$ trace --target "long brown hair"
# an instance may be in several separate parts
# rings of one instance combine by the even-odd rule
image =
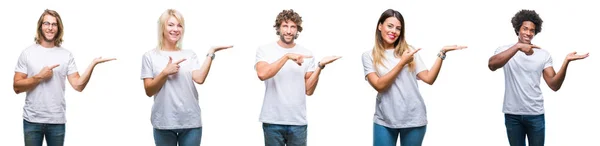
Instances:
[[[63,25],[62,20],[60,16],[56,11],[52,10],[46,9],[40,17],[37,24],[37,28],[36,35],[35,39],[34,39],[37,44],[41,44],[42,41],[44,41],[44,39],[42,27],[44,19],[44,16],[49,15],[55,17],[57,21],[57,34],[54,36],[53,41],[54,46],[60,47],[63,41],[62,36],[63,38]]]
[[[372,53],[374,63],[376,71],[378,71],[377,66],[382,66],[388,68],[382,63],[385,58],[385,49],[383,44],[384,42],[381,31],[378,29],[380,24],[382,26],[385,20],[390,17],[395,17],[400,21],[401,25],[401,31],[398,39],[393,43],[394,49],[394,57],[401,57],[402,53],[406,50],[410,49],[408,44],[406,43],[405,34],[405,25],[403,17],[400,12],[392,9],[388,9],[382,13],[380,17],[376,26],[375,40],[375,44],[373,48]],[[414,60],[408,64],[410,71],[414,71]]]

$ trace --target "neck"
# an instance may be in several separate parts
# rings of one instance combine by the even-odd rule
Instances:
[[[175,43],[172,43],[168,41],[163,41],[165,42],[161,48],[161,50],[166,51],[177,51],[178,49]]]
[[[385,43],[383,45],[384,49],[394,49],[394,48],[393,44],[389,44]]]
[[[42,40],[44,41],[41,41],[40,45],[45,48],[54,48],[55,46],[53,42],[49,42]]]
[[[293,42],[289,43],[289,44],[284,42],[280,40],[276,43],[283,48],[290,49],[288,48],[293,48],[296,44]]]

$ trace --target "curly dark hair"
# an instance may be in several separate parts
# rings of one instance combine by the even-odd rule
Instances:
[[[524,9],[515,14],[511,21],[516,34],[517,36],[521,26],[524,21],[530,21],[535,24],[535,34],[537,35],[542,29],[542,25],[543,21],[537,13],[533,10],[526,10]]]
[[[301,25],[302,21],[302,17],[297,13],[292,10],[294,9],[290,9],[288,10],[284,10],[278,14],[277,19],[276,17],[275,25],[272,26],[277,30],[276,34],[280,36],[280,32],[279,27],[280,27],[282,22],[289,21],[287,20],[294,22],[297,26],[298,33],[299,31],[300,33],[303,29]]]

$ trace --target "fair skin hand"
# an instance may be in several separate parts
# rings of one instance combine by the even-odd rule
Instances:
[[[270,64],[264,61],[261,61],[255,64],[258,77],[261,81],[267,80],[267,79],[271,78],[276,75],[283,66],[288,60],[292,60],[293,61],[300,66],[303,62],[304,57],[305,58],[312,58],[312,56],[305,55],[293,53],[288,53],[284,55],[281,58],[274,62]]]
[[[42,69],[39,73],[29,78],[27,78],[27,74],[19,72],[15,72],[14,79],[13,88],[16,94],[18,94],[24,92],[29,91],[34,88],[40,83],[51,78],[53,74],[53,69],[59,66],[59,64],[54,64],[56,65],[47,66]]]
[[[424,82],[430,85],[432,85],[436,80],[440,72],[443,61],[440,57],[437,57],[437,58],[434,64],[431,69],[432,70],[425,70],[418,73],[417,76]],[[445,46],[443,47],[441,52],[439,53],[444,53],[452,51],[457,50],[461,50],[467,48],[467,46],[462,46],[453,45],[449,46]]]
[[[380,93],[386,91],[391,85],[394,81],[394,80],[399,74],[405,65],[406,65],[413,60],[414,56],[414,54],[418,52],[421,48],[414,50],[408,50],[403,53],[401,57],[401,59],[389,72],[380,77],[374,72],[367,74],[367,79],[371,86]]]
[[[29,91],[34,88],[40,83],[50,79],[53,75],[53,69],[59,66],[58,64],[50,66],[44,67],[39,73],[27,79],[27,74],[17,72],[14,77],[14,81],[13,88],[17,94],[24,92]],[[96,65],[102,63],[109,61],[116,60],[115,58],[103,58],[99,57],[94,60],[86,70],[86,72],[81,77],[78,72],[73,73],[67,76],[67,78],[73,89],[81,93],[85,88],[91,77],[91,75]]]
[[[106,58],[98,57],[97,59],[96,57],[88,67],[84,73],[83,76],[80,76],[78,72],[73,73],[69,75],[68,76],[68,80],[71,85],[76,91],[81,92],[84,90],[91,77],[91,75],[96,65],[106,62],[116,60],[115,58]]]
[[[206,57],[203,64],[201,68],[192,72],[192,79],[198,84],[203,84],[210,70],[211,64],[212,64],[212,60],[211,57]],[[234,47],[232,46],[218,46],[220,47],[216,47],[209,49],[208,54],[214,54],[219,51],[230,48]]]
[[[317,67],[314,72],[307,72],[305,75],[305,81],[306,95],[310,96],[313,95],[314,92],[318,83],[320,74],[322,69],[319,67]],[[329,64],[341,58],[341,56],[328,56],[326,57],[325,57],[320,61],[318,65],[323,67],[328,64]]]
[[[577,55],[577,53],[576,52],[572,52],[567,55],[563,63],[561,68],[557,74],[553,68],[554,67],[548,67],[543,70],[543,77],[549,87],[554,91],[558,91],[561,87],[564,81],[569,63],[572,61],[583,59],[588,57],[590,53],[588,53],[581,55]]]
[[[169,75],[172,75],[178,73],[180,67],[179,64],[187,59],[184,59],[186,58],[173,62],[173,61],[171,57],[169,57],[169,60],[166,67],[159,74],[153,78],[144,78],[144,85],[146,93],[146,94],[149,98],[159,92],[162,87],[166,82]]]

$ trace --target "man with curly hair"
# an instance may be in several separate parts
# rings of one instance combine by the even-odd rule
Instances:
[[[503,111],[505,114],[505,124],[510,145],[513,146],[525,146],[525,138],[527,135],[529,146],[543,146],[545,137],[545,124],[543,98],[540,86],[540,79],[542,75],[548,86],[554,91],[559,90],[565,78],[568,65],[572,61],[586,58],[590,54],[577,55],[576,52],[569,53],[566,57],[558,73],[555,72],[552,63],[552,58],[549,52],[531,43],[534,36],[541,32],[542,24],[542,20],[538,14],[533,10],[521,10],[513,17],[511,21],[518,39],[517,43],[499,47],[495,52],[495,55],[490,58],[488,68],[493,71],[503,67],[505,78],[505,89]]]
[[[303,30],[302,23],[302,19],[297,12],[291,10],[284,10],[278,14],[274,27],[279,38],[276,42],[261,46],[257,49],[256,54],[255,70],[259,79],[265,83],[265,91],[263,104],[260,116],[260,120],[263,124],[264,140],[266,146],[305,146],[307,142],[306,98],[306,95],[313,95],[318,82],[320,73],[326,65],[340,58],[339,56],[332,56],[324,57],[319,63],[314,61],[311,51],[295,43],[294,40],[298,38],[298,34]]]

